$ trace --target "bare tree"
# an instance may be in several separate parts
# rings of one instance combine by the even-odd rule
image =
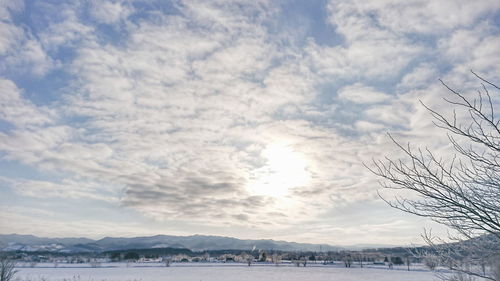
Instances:
[[[246,262],[249,267],[253,263],[255,258],[252,254],[242,253],[242,255],[241,255],[243,260],[246,261]]]
[[[348,268],[346,267],[350,268],[352,263],[352,259],[351,254],[347,253],[348,254],[343,254],[342,259],[343,262],[345,267]]]
[[[475,277],[461,272],[457,272],[449,278],[447,278],[451,281],[475,281],[476,279]]]
[[[440,260],[438,256],[431,254],[426,254],[424,257],[423,261],[424,265],[432,271],[434,271],[439,264],[439,260]]]
[[[306,256],[304,256],[300,258],[302,259],[301,260],[304,267],[306,267],[308,259]]]
[[[172,261],[172,257],[170,256],[165,256],[167,257],[162,257],[162,260],[165,265],[165,267],[170,267]]]
[[[496,280],[500,280],[500,260],[496,260],[496,262],[492,264],[492,271],[493,275]]]
[[[428,233],[424,233],[425,240],[440,259],[440,263],[449,267],[459,273],[499,281],[493,274],[494,265],[498,263],[500,247],[500,116],[495,111],[497,104],[495,104],[493,94],[498,94],[500,88],[472,72],[482,85],[481,89],[472,97],[455,90],[440,80],[444,87],[449,91],[451,98],[444,98],[451,110],[449,115],[434,109],[421,102],[433,118],[433,124],[447,132],[449,143],[455,149],[454,157],[440,157],[427,148],[414,148],[410,144],[402,145],[389,135],[391,139],[406,156],[402,159],[394,160],[388,157],[384,160],[374,160],[374,166],[367,168],[385,180],[381,184],[385,189],[411,191],[417,196],[417,200],[396,195],[392,201],[381,196],[390,206],[409,213],[428,218],[447,226],[456,233],[446,241],[433,237]],[[486,264],[492,269],[487,273]]]
[[[277,267],[281,262],[282,256],[277,254],[278,253],[274,253],[272,256],[272,261]]]
[[[93,268],[97,268],[101,267],[102,264],[101,263],[98,259],[92,259],[90,262],[90,266]]]
[[[409,255],[406,255],[405,258],[405,263],[407,266],[407,270],[410,271],[411,260]]]
[[[8,281],[13,280],[14,276],[17,272],[18,271],[14,269],[16,264],[15,262],[4,257],[0,257],[0,281]]]
[[[361,268],[363,268],[363,262],[364,256],[363,251],[360,251],[358,254],[358,260]]]

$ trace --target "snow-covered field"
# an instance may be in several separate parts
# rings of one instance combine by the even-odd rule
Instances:
[[[340,265],[329,266],[315,265],[304,267],[296,267],[289,265],[279,265],[281,266],[255,264],[250,267],[243,264],[218,264],[214,263],[186,264],[174,264],[168,268],[158,264],[136,264],[130,265],[113,263],[111,264],[104,264],[99,268],[93,268],[88,265],[60,265],[56,268],[51,264],[39,264],[33,268],[18,267],[17,280],[28,281],[103,281],[171,281],[216,281],[227,280],[244,281],[257,280],[276,281],[280,280],[315,281],[385,281],[389,280],[400,281],[426,281],[437,280],[433,273],[419,268],[409,272],[403,267],[390,270],[385,267],[345,268]]]

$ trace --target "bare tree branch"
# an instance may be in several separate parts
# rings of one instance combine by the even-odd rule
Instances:
[[[379,194],[380,197],[392,207],[418,216],[427,217],[456,231],[461,237],[455,239],[456,243],[446,242],[440,239],[438,245],[431,236],[424,235],[424,239],[438,256],[441,264],[447,266],[458,274],[464,274],[499,281],[491,272],[487,272],[485,265],[498,264],[500,257],[500,136],[499,117],[495,110],[495,105],[489,87],[500,90],[495,84],[472,72],[481,82],[482,88],[477,93],[475,98],[471,98],[453,89],[441,80],[439,80],[453,97],[444,99],[451,107],[451,118],[420,101],[433,118],[433,122],[437,127],[448,131],[448,139],[456,154],[450,158],[437,157],[430,149],[412,148],[411,144],[403,145],[389,134],[389,137],[404,155],[402,159],[373,160],[372,166],[364,165],[372,172],[382,179],[381,185],[385,189],[414,191],[417,199],[410,199],[395,195],[391,201]],[[464,121],[464,117],[459,118],[458,113],[469,118]]]

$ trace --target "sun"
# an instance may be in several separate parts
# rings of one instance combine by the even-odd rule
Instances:
[[[255,194],[277,197],[282,197],[287,195],[292,188],[307,185],[311,179],[311,175],[307,169],[307,161],[303,154],[294,150],[291,146],[282,144],[271,144],[264,149],[261,154],[266,160],[266,164],[253,172],[250,183],[248,187],[251,192]]]

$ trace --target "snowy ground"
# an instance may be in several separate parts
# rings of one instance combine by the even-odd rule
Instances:
[[[127,281],[217,281],[226,280],[249,281],[257,280],[276,281],[280,280],[321,281],[386,281],[390,280],[399,281],[425,281],[438,280],[433,273],[417,267],[414,271],[407,272],[404,267],[389,270],[385,267],[345,268],[340,265],[329,266],[313,265],[305,267],[296,267],[289,265],[279,265],[281,266],[255,264],[250,267],[243,264],[219,264],[215,263],[179,264],[174,264],[170,267],[165,267],[159,264],[135,264],[131,265],[113,263],[104,264],[99,268],[93,268],[88,265],[81,265],[61,264],[56,268],[51,264],[39,264],[34,268],[26,267],[20,267],[15,280],[30,281]]]

